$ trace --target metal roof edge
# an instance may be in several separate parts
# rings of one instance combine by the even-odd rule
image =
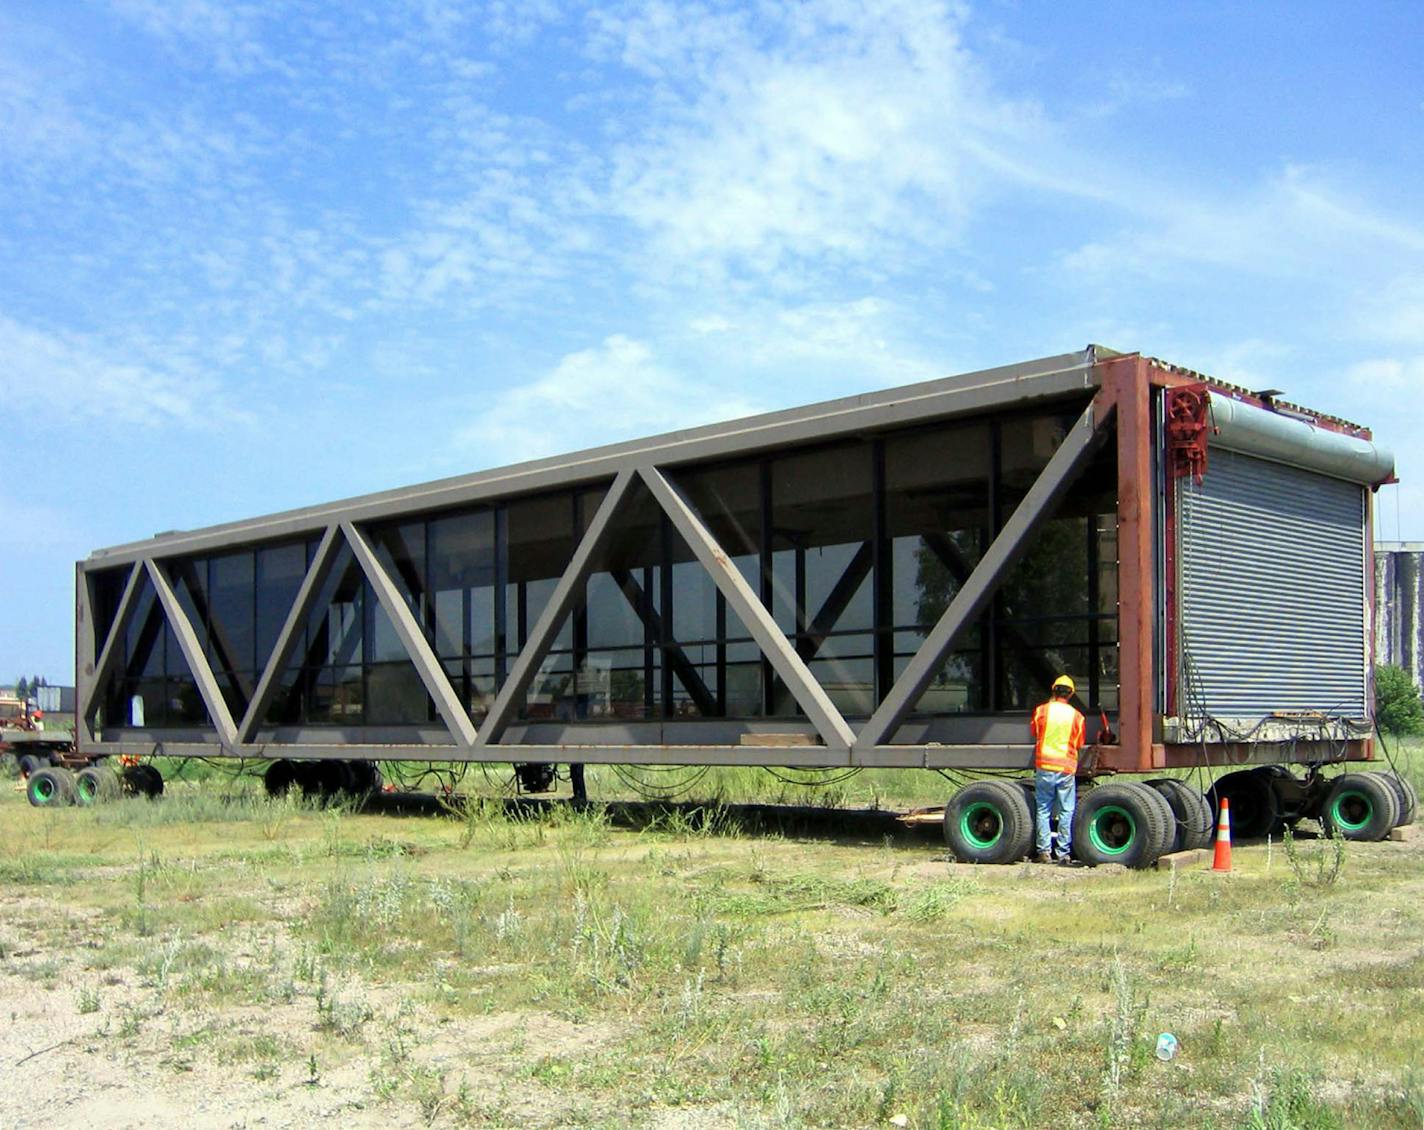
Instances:
[[[744,453],[765,438],[764,446],[773,446],[780,434],[817,421],[840,419],[846,432],[854,430],[857,416],[873,416],[886,409],[1007,384],[1025,383],[1083,369],[1085,389],[1092,386],[1092,370],[1098,362],[1121,354],[1096,344],[1079,351],[1060,354],[694,427],[426,482],[189,530],[164,531],[149,538],[93,550],[81,564],[100,568],[112,559],[131,560],[139,556],[167,556],[199,549],[193,543],[225,538],[234,543],[291,535],[298,525],[314,530],[335,519],[361,516],[352,512],[379,509],[387,503],[404,502],[410,512],[459,502],[448,497],[498,484],[504,497],[552,488],[551,477],[570,483],[613,475],[612,462],[641,455],[656,456],[660,466],[709,455],[694,450],[681,457],[678,448],[695,448],[723,437],[734,445],[729,454]]]

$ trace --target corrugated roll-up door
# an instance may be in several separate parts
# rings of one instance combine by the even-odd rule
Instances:
[[[1367,717],[1365,598],[1365,488],[1358,484],[1231,451],[1214,448],[1202,485],[1180,480],[1180,633],[1182,655],[1179,714],[1251,723],[1277,711],[1323,711],[1335,717]]]

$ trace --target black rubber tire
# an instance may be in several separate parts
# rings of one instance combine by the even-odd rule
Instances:
[[[1183,781],[1171,777],[1146,781],[1147,785],[1163,796],[1172,812],[1174,825],[1174,835],[1169,851],[1191,850],[1206,847],[1211,841],[1214,829],[1211,810],[1205,797],[1200,790]]]
[[[279,798],[285,796],[291,787],[296,782],[297,772],[292,761],[285,759],[279,759],[270,764],[264,774],[263,780],[265,792],[269,798]]]
[[[1337,778],[1326,797],[1319,818],[1322,829],[1327,836],[1339,835],[1348,840],[1372,842],[1384,839],[1395,826],[1399,816],[1399,803],[1392,785],[1374,772],[1346,773]]]
[[[304,798],[313,798],[319,795],[321,791],[322,762],[309,760],[292,761],[294,776],[294,782],[301,790]]]
[[[356,760],[348,763],[352,779],[352,791],[355,796],[364,796],[380,791],[383,783],[380,771],[375,762],[363,760]]]
[[[1112,863],[1134,868],[1148,867],[1159,857],[1161,845],[1169,840],[1170,830],[1164,811],[1171,812],[1162,798],[1142,783],[1112,783],[1096,785],[1079,798],[1073,822],[1073,854],[1078,859],[1093,866]]]
[[[946,841],[955,857],[963,862],[1001,864],[1016,862],[1027,855],[1033,840],[1033,815],[1021,786],[1011,781],[980,781],[969,784],[954,794],[945,809],[944,830]]]
[[[26,781],[26,797],[31,805],[37,807],[61,807],[74,803],[74,783],[72,774],[66,769],[57,767],[44,767],[36,770]]]
[[[150,764],[144,763],[128,767],[124,772],[123,779],[128,789],[135,794],[152,799],[162,795],[164,788],[164,780],[159,770]]]
[[[95,765],[83,768],[76,774],[74,784],[76,804],[87,807],[108,802],[118,797],[122,792],[117,775],[106,765]]]
[[[18,768],[20,777],[27,781],[41,766],[40,760],[31,754],[26,754],[19,757],[18,762]]]
[[[1172,851],[1176,835],[1176,819],[1170,804],[1162,794],[1142,781],[1126,782],[1129,786],[1140,790],[1150,803],[1157,807],[1160,820],[1160,831],[1153,855],[1153,861]]]
[[[1260,838],[1270,835],[1279,835],[1285,825],[1281,819],[1278,798],[1271,784],[1270,776],[1259,774],[1252,770],[1242,770],[1226,774],[1215,782],[1206,795],[1213,822],[1219,817],[1221,799],[1225,797],[1229,799],[1230,825],[1233,841]]]
[[[341,795],[349,795],[354,791],[355,775],[351,767],[351,763],[343,760],[328,760],[320,763],[317,778],[319,790],[324,799],[331,799]]]
[[[1372,771],[1371,775],[1376,776],[1387,783],[1395,793],[1399,808],[1399,816],[1395,827],[1411,825],[1416,818],[1418,805],[1417,795],[1411,783],[1393,772]]]

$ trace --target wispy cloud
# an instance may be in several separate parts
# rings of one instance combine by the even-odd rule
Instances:
[[[755,17],[652,3],[600,18],[599,32],[623,62],[653,82],[652,116],[623,139],[614,156],[613,206],[652,239],[654,253],[688,266],[771,275],[824,256],[832,262],[867,262],[891,247],[943,246],[954,241],[987,180],[985,154],[1026,124],[1021,111],[990,96],[959,36],[960,11],[946,3],[905,1],[860,5],[839,4],[759,9]]]
[[[582,448],[755,413],[758,405],[717,385],[682,375],[660,361],[647,343],[616,334],[594,347],[568,354],[550,371],[531,383],[507,391],[480,406],[476,423],[459,430],[456,441],[467,447],[486,466]]]
[[[33,429],[42,430],[49,424],[67,427],[80,417],[100,426],[157,426],[171,423],[206,428],[248,420],[247,414],[226,403],[215,381],[205,377],[137,365],[127,360],[114,360],[97,346],[75,335],[46,332],[0,314],[0,354],[7,362],[0,370],[0,396],[6,404],[20,408]],[[118,350],[119,357],[132,356],[129,350]]]

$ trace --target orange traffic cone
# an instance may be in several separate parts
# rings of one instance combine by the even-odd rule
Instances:
[[[1229,798],[1224,796],[1221,798],[1212,870],[1220,872],[1228,872],[1232,871],[1229,804]]]

